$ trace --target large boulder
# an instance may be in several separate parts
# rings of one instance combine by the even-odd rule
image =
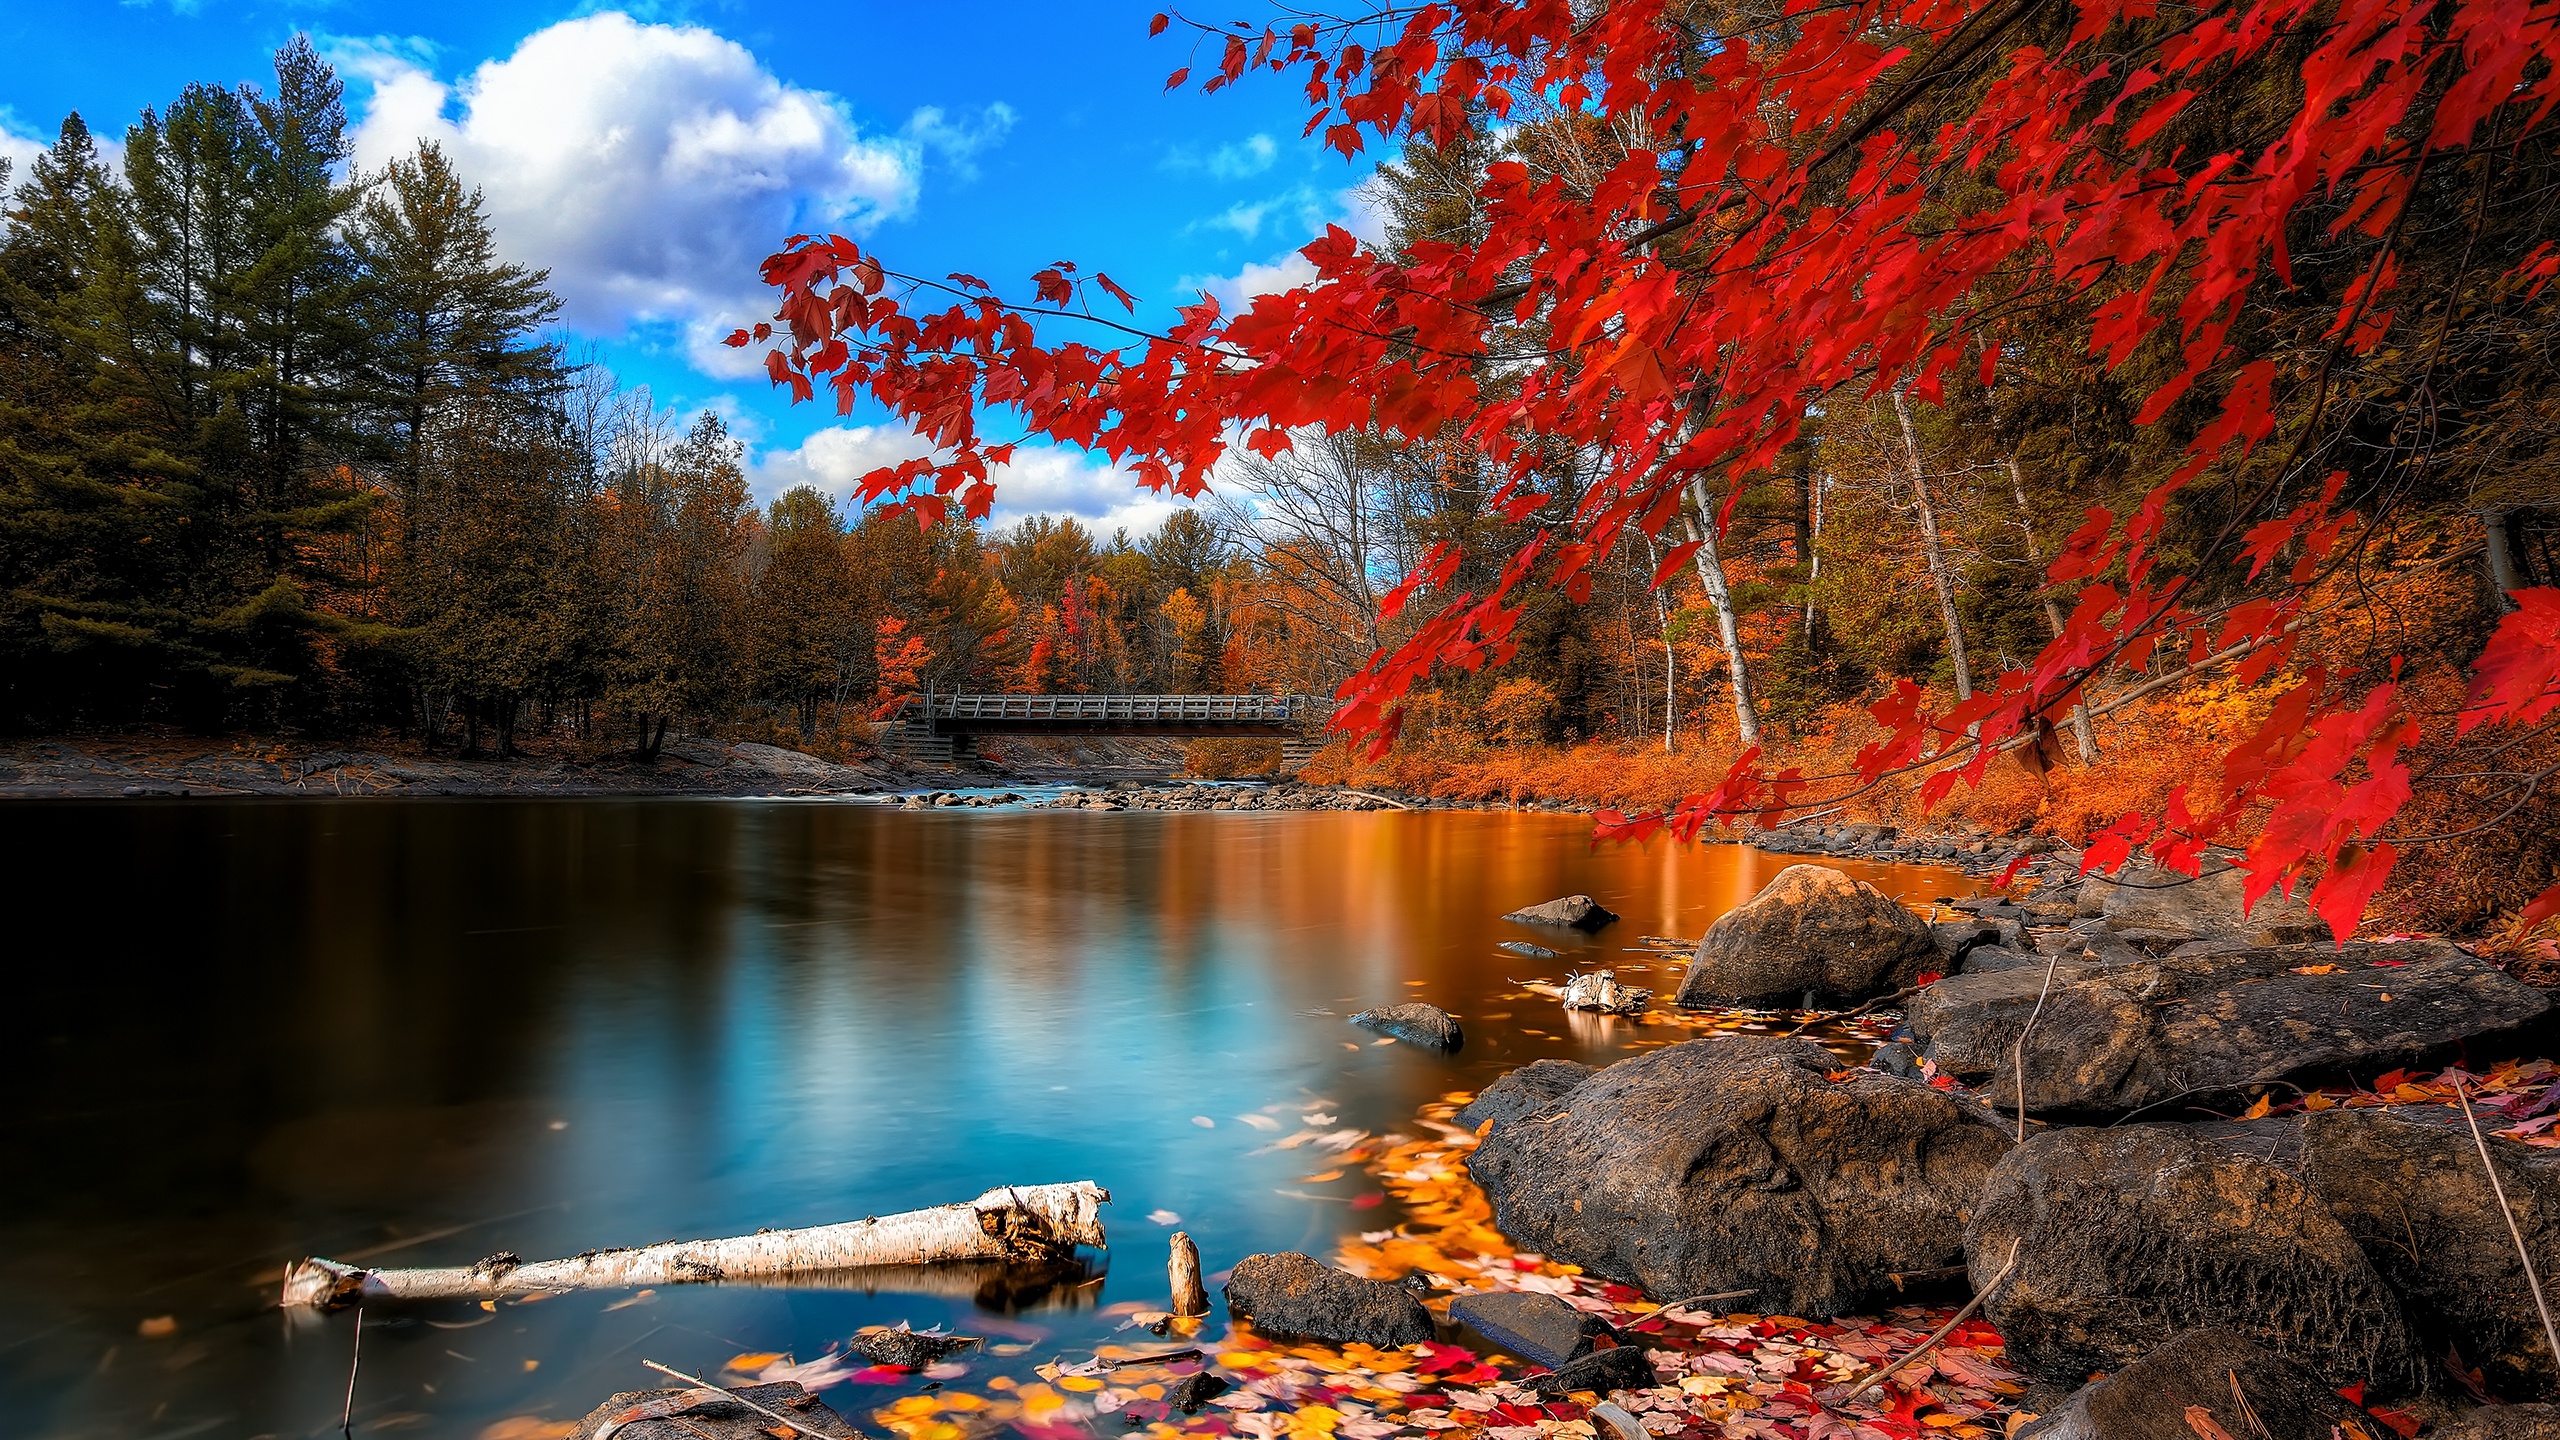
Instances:
[[[1531,906],[1501,916],[1507,922],[1564,928],[1587,932],[1595,932],[1620,918],[1587,895],[1574,895]]]
[[[1500,1076],[1456,1115],[1460,1124],[1472,1129],[1489,1120],[1507,1120],[1538,1112],[1557,1101],[1596,1072],[1593,1067],[1576,1062],[1550,1058],[1538,1060]]]
[[[2307,1368],[2333,1387],[2363,1382],[2379,1395],[2424,1389],[2427,1362],[2394,1297],[2349,1233],[2305,1185],[2281,1167],[2172,1125],[2139,1125],[2112,1129],[2063,1129],[2037,1135],[2002,1158],[1975,1206],[1965,1246],[1971,1280],[2006,1342],[2009,1362],[2057,1383],[2127,1366],[2189,1328],[2231,1329]],[[1995,1288],[1992,1282],[2015,1256],[2015,1269]]]
[[[2010,1141],[1991,1116],[1943,1091],[1871,1070],[1854,1070],[1809,1041],[1754,1037],[1698,1040],[1620,1061],[1582,1080],[1563,1102],[1495,1121],[1467,1163],[1495,1205],[1497,1226],[1517,1244],[1670,1298],[1743,1290],[1752,1308],[1771,1313],[1830,1316],[1894,1301],[1890,1275],[1957,1264],[1973,1198]]]
[[[1706,933],[1676,999],[1682,1005],[1796,1005],[1809,993],[1821,1002],[1857,1002],[1906,987],[1924,970],[1943,965],[1928,923],[1872,886],[1825,865],[1796,865],[1783,870],[1751,900],[1720,917]]]
[[[1352,1017],[1352,1023],[1381,1032],[1409,1044],[1442,1051],[1454,1052],[1463,1046],[1463,1032],[1459,1022],[1446,1011],[1427,1003],[1408,1002],[1366,1010]]]
[[[1380,1347],[1395,1347],[1431,1340],[1437,1333],[1430,1316],[1411,1291],[1387,1282],[1359,1277],[1325,1266],[1301,1252],[1249,1255],[1235,1267],[1224,1291],[1231,1317],[1250,1322],[1257,1331],[1316,1339],[1338,1344],[1362,1343]]]
[[[2351,1424],[2372,1438],[2382,1427],[2313,1375],[2228,1328],[2188,1329],[2134,1363],[2076,1391],[2063,1406],[2019,1431],[2016,1440],[2201,1440],[2212,1433],[2189,1418],[2199,1409],[2226,1435],[2274,1440],[2333,1440]]]
[[[2217,857],[2206,857],[2195,878],[2147,864],[2128,866],[2115,876],[2085,875],[2076,899],[2076,913],[2085,918],[2099,918],[2114,932],[2140,932],[2157,942],[2235,940],[2266,947],[2332,939],[2329,928],[2299,899],[2271,889],[2253,905],[2245,905],[2246,872]]]
[[[2519,1400],[2560,1394],[2560,1367],[2554,1366],[2532,1291],[2468,1129],[2376,1109],[2337,1109],[2309,1116],[2302,1124],[2300,1172],[2398,1295],[2431,1354],[2443,1354],[2449,1345],[2482,1371],[2492,1393]],[[2560,1277],[2560,1153],[2490,1141],[2509,1209],[2546,1284]]]
[[[2302,945],[2153,958],[2113,966],[2065,959],[2025,1045],[2029,1113],[2061,1117],[2121,1116],[2182,1097],[2203,1101],[2267,1083],[2412,1065],[2465,1044],[2509,1035],[2549,1012],[2549,998],[2490,964],[2442,942]],[[1980,1090],[1997,1109],[2018,1104],[2012,1054],[2044,987],[2043,966],[1949,976],[1916,996],[1908,1014],[1913,1036],[1937,1070]]]

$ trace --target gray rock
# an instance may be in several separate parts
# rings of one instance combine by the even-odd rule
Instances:
[[[1676,999],[1680,1005],[1793,1005],[1809,991],[1823,1002],[1859,1002],[1909,985],[1919,972],[1943,963],[1926,922],[1870,885],[1825,865],[1796,865],[1783,870],[1751,900],[1720,917],[1707,932]]]
[[[2429,1440],[2560,1440],[2560,1406],[2539,1403],[2482,1408],[2443,1423],[2429,1433]]]
[[[2042,954],[1995,945],[1984,945],[1968,951],[1961,967],[1962,974],[1987,974],[2025,968],[2035,971],[2040,980],[2050,957]]]
[[[1543,1394],[1556,1395],[1582,1391],[1595,1392],[1604,1397],[1616,1391],[1650,1388],[1658,1379],[1641,1346],[1620,1346],[1593,1351],[1554,1370],[1551,1374],[1535,1377],[1525,1382],[1529,1388]]]
[[[2000,946],[2022,951],[2033,947],[2024,930],[2015,920],[1978,918],[1959,921],[1935,922],[1929,927],[1940,956],[1942,972],[1952,972],[1961,968],[1967,956],[1978,948]]]
[[[1550,1106],[1596,1072],[1590,1065],[1556,1059],[1541,1059],[1500,1076],[1457,1114],[1458,1123],[1472,1129],[1488,1120],[1501,1121],[1536,1113]]]
[[[1558,958],[1560,952],[1528,942],[1515,940],[1500,942],[1497,948],[1510,953],[1533,959],[1547,959]]]
[[[2165,938],[2238,940],[2261,946],[2296,944],[2331,939],[2329,930],[2302,901],[2271,890],[2242,913],[2247,874],[2220,858],[2206,857],[2196,878],[2148,865],[2129,866],[2113,878],[2094,874],[2084,877],[2075,903],[2079,916],[2100,919],[2115,931],[2141,930]]]
[[[2063,1129],[2036,1135],[2000,1160],[1975,1206],[1964,1249],[1976,1293],[1991,1291],[1983,1312],[2005,1337],[2009,1363],[2062,1384],[2130,1365],[2187,1329],[2219,1326],[2240,1333],[2312,1371],[2331,1387],[2363,1382],[2378,1396],[2424,1389],[2428,1364],[2396,1301],[2350,1234],[2310,1190],[2286,1170],[2175,1126],[2141,1125],[2110,1129]],[[2015,1254],[2017,1268],[1996,1290],[1990,1283]]]
[[[2383,1429],[2310,1373],[2231,1330],[2207,1327],[2187,1330],[2130,1365],[2078,1390],[2062,1407],[2019,1431],[2018,1440],[2196,1440],[2207,1432],[2189,1422],[2189,1413],[2200,1408],[2226,1435],[2274,1440],[2334,1440],[2346,1424],[2357,1424],[2368,1437],[2380,1437]]]
[[[2361,1246],[2376,1270],[2398,1295],[2430,1354],[2443,1354],[2449,1344],[2482,1372],[2492,1394],[2520,1397],[2553,1394],[2560,1384],[2526,1275],[2466,1127],[2430,1123],[2377,1109],[2336,1109],[2308,1116],[2301,1124],[2301,1172],[2304,1180]],[[2506,1198],[2545,1284],[2560,1276],[2560,1154],[2492,1141]]]
[[[1974,1196],[2009,1140],[1986,1112],[1928,1086],[1868,1070],[1845,1071],[1840,1060],[1809,1041],[1758,1037],[1697,1040],[1617,1062],[1582,1081],[1564,1103],[1496,1120],[1467,1163],[1494,1203],[1498,1227],[1519,1245],[1668,1297],[1748,1290],[1752,1307],[1769,1313],[1834,1316],[1892,1300],[1891,1273],[1936,1269],[1956,1264]]]
[[[1588,895],[1573,895],[1512,912],[1500,917],[1507,922],[1568,928],[1587,932],[1595,932],[1620,918],[1600,905]]]
[[[1236,1266],[1224,1290],[1230,1316],[1250,1322],[1259,1331],[1312,1338],[1339,1344],[1355,1342],[1394,1348],[1432,1339],[1436,1332],[1430,1316],[1411,1292],[1391,1283],[1361,1278],[1323,1265],[1302,1253],[1250,1255]]]
[[[2550,1011],[2548,996],[2441,941],[2390,945],[2310,945],[2144,960],[2122,965],[2065,964],[2027,1042],[2027,1105],[2032,1114],[2062,1117],[2119,1116],[2182,1097],[2204,1102],[2258,1085],[2357,1068],[2409,1065],[2456,1045],[2511,1033]],[[1910,1029],[1938,1070],[1980,1090],[1996,1109],[2017,1104],[2011,1054],[2043,986],[2041,966],[1950,976],[1913,998]],[[2371,968],[2377,959],[2402,961],[2402,968]],[[2332,974],[2296,974],[2296,969],[2326,966]]]
[[[1473,1328],[1502,1351],[1554,1370],[1593,1351],[1597,1340],[1613,1333],[1607,1323],[1578,1309],[1556,1296],[1533,1292],[1495,1291],[1460,1296],[1451,1303],[1450,1316],[1454,1322]]]
[[[1453,1053],[1463,1045],[1463,1033],[1459,1022],[1446,1011],[1427,1003],[1408,1002],[1371,1009],[1352,1016],[1352,1023],[1382,1032],[1410,1044]]]

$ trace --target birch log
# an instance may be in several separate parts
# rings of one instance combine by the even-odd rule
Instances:
[[[978,1260],[1029,1261],[1068,1257],[1076,1247],[1107,1244],[1097,1208],[1110,1194],[1090,1181],[993,1189],[973,1201],[822,1227],[590,1252],[571,1258],[527,1264],[508,1252],[492,1256],[463,1268],[367,1270],[316,1257],[289,1266],[283,1288],[282,1305],[331,1307],[383,1301],[492,1298],[540,1292],[773,1278],[867,1267]]]

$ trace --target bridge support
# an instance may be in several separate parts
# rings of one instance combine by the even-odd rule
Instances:
[[[965,735],[935,734],[917,725],[902,723],[882,729],[878,738],[880,748],[894,752],[913,762],[953,766],[973,753],[972,737]]]

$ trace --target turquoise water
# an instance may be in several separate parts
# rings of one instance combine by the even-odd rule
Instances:
[[[656,1384],[642,1358],[707,1374],[745,1351],[818,1355],[865,1323],[947,1324],[1061,1354],[1092,1343],[1135,1301],[1162,1304],[1165,1233],[1178,1223],[1217,1272],[1256,1250],[1327,1251],[1341,1235],[1394,1223],[1366,1173],[1326,1158],[1342,1132],[1390,1132],[1426,1101],[1548,1054],[1603,1062],[1682,1031],[1563,1013],[1510,983],[1603,963],[1667,993],[1678,974],[1628,950],[1643,935],[1693,936],[1790,861],[1732,847],[1592,848],[1583,820],[1497,813],[1238,814],[904,813],[854,803],[581,799],[549,802],[124,803],[0,808],[0,865],[19,899],[0,1093],[0,1403],[10,1434],[47,1437],[304,1436],[338,1429],[355,1317],[283,1314],[273,1304],[282,1264],[303,1253],[421,1266],[818,1224],[972,1197],[993,1185],[1091,1179],[1109,1188],[1112,1244],[1084,1281],[971,1275],[923,1293],[700,1287],[367,1315],[356,1431],[471,1436],[504,1417],[576,1418],[614,1391]],[[1470,1038],[1456,1057],[1380,1043],[1346,1016],[1409,997],[1458,1012]],[[1502,925],[1503,911],[1584,890],[1627,917],[1595,939]],[[1849,865],[1906,899],[1964,883],[1945,871]],[[1566,955],[1527,961],[1493,947],[1528,938]]]

